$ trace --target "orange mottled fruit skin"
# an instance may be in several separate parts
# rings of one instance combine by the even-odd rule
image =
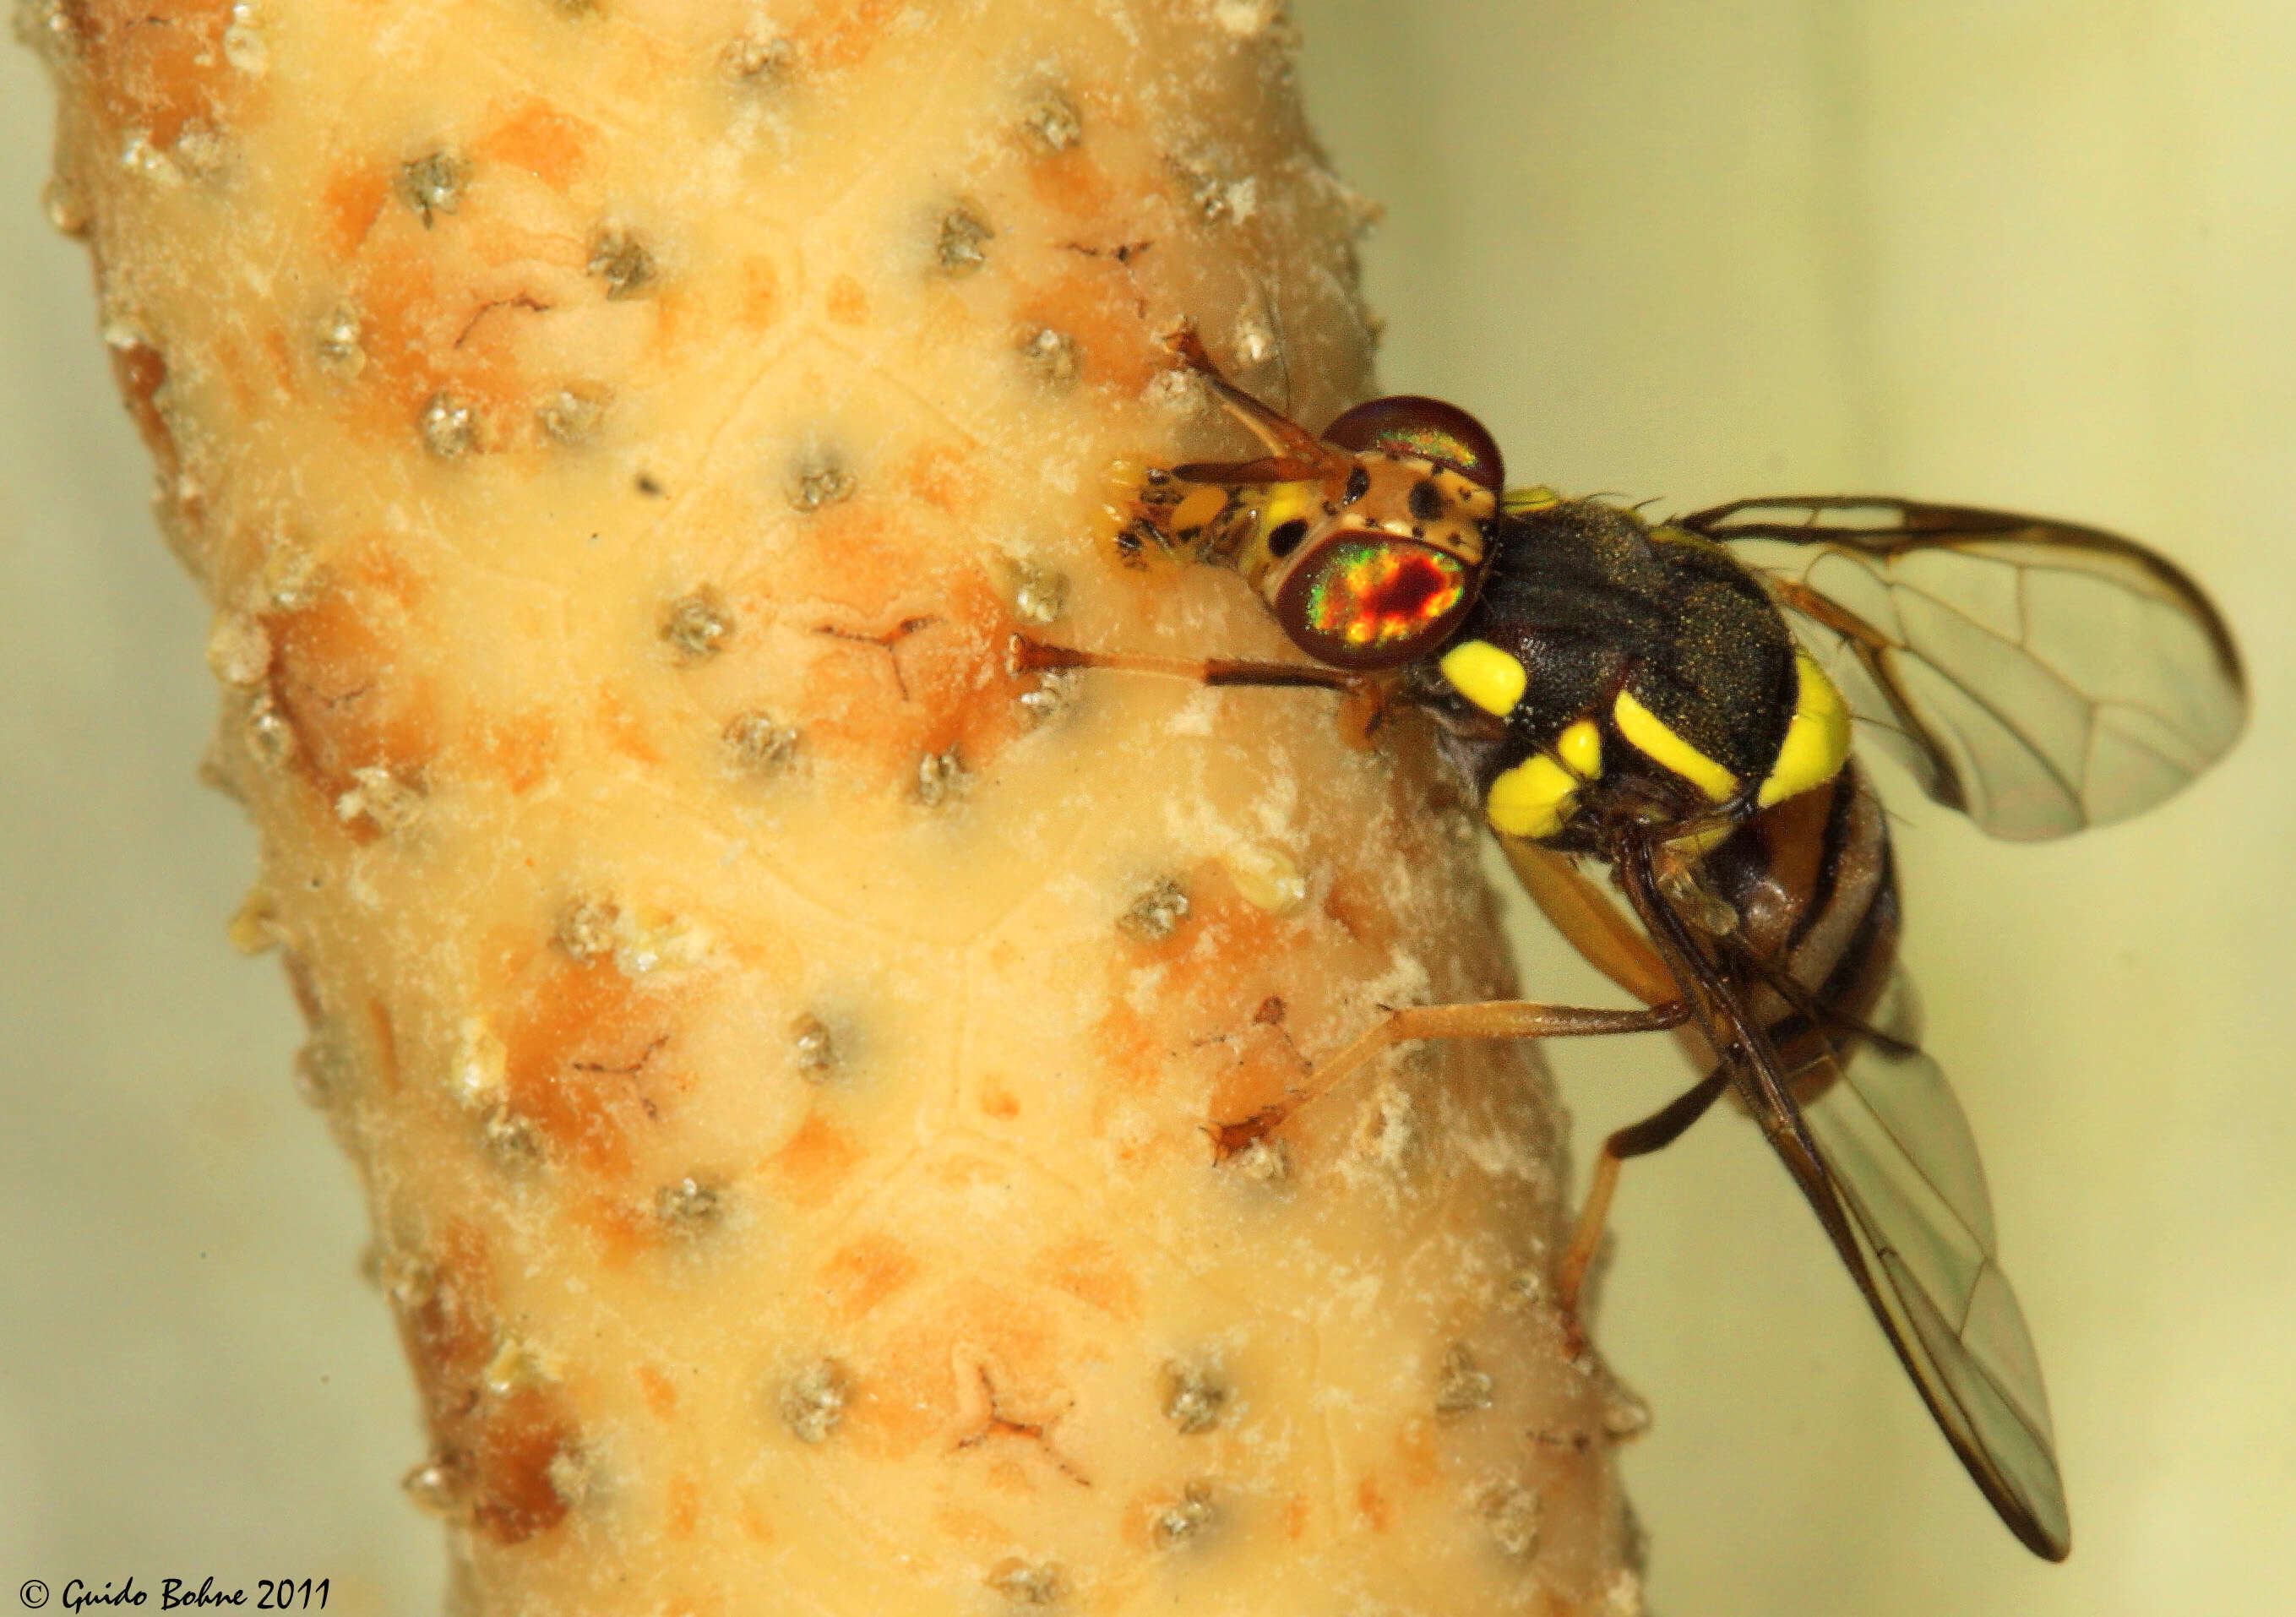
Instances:
[[[1552,1096],[1525,1054],[1492,1047],[1409,1050],[1225,1162],[1217,1128],[1273,1104],[1386,1005],[1509,993],[1464,811],[1408,724],[1352,747],[1326,695],[1202,691],[1177,679],[1016,675],[1013,636],[1172,656],[1287,654],[1234,577],[1119,554],[1103,504],[1110,465],[1244,452],[1159,341],[1188,322],[1242,384],[1314,423],[1371,388],[1350,242],[1365,213],[1307,141],[1275,5],[969,3],[213,4],[62,0],[36,18],[62,94],[60,177],[85,204],[119,385],[155,458],[162,524],[217,612],[218,769],[263,833],[259,904],[311,1030],[305,1076],[363,1179],[425,1428],[394,1461],[447,1524],[462,1604],[482,1613],[1277,1611],[1327,1606],[1462,1614],[1632,1609],[1600,1375],[1567,1366],[1546,1295],[1560,1194]]]

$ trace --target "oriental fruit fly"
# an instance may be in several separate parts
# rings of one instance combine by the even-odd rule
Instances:
[[[1266,450],[1260,458],[1131,473],[1122,540],[1240,571],[1309,663],[1158,661],[1016,641],[1021,669],[1112,669],[1183,675],[1210,684],[1336,689],[1360,716],[1398,707],[1423,710],[1527,891],[1578,949],[1647,1008],[1604,1011],[1515,1002],[1395,1008],[1275,1107],[1215,1130],[1224,1153],[1258,1138],[1380,1052],[1411,1038],[1574,1036],[1688,1027],[1715,1055],[1711,1071],[1661,1111],[1606,1140],[1558,1285],[1570,1320],[1622,1160],[1669,1144],[1727,1092],[1752,1115],[1805,1195],[1945,1435],[2012,1532],[2040,1556],[2062,1558],[2070,1535],[2043,1383],[2028,1329],[1997,1256],[1989,1204],[1971,1132],[1938,1067],[1919,1051],[1912,1003],[1895,970],[1900,913],[1883,809],[1849,751],[1853,715],[1909,764],[1929,794],[2005,839],[2046,839],[2129,817],[2167,798],[2229,748],[2245,715],[2242,665],[2219,614],[2177,567],[2128,540],[2064,522],[1879,497],[1746,499],[1659,523],[1611,504],[1505,486],[1495,442],[1466,412],[1427,398],[1382,398],[1346,411],[1317,437],[1229,384],[1186,332],[1169,346]],[[1606,864],[1640,927],[1630,926],[1575,861]]]

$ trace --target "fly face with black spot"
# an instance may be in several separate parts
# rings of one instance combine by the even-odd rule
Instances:
[[[1182,349],[1230,398],[1251,405],[1242,415],[1269,453],[1252,461],[1191,464],[1139,473],[1133,489],[1136,527],[1167,548],[1239,570],[1300,649],[1330,667],[1368,671],[1402,666],[1450,636],[1472,606],[1488,558],[1485,534],[1496,514],[1501,480],[1499,456],[1486,431],[1464,412],[1432,399],[1378,399],[1344,414],[1318,439],[1219,382],[1191,336]]]
[[[1669,1144],[1726,1093],[1753,1117],[1797,1182],[1957,1456],[2011,1530],[2037,1554],[2061,1559],[2070,1538],[2041,1375],[2022,1315],[1996,1260],[1990,1209],[1970,1130],[1937,1066],[1921,1053],[1911,997],[1895,969],[1900,910],[1883,810],[1849,751],[1853,716],[1910,765],[1929,793],[2001,837],[2042,839],[2132,816],[2172,793],[2228,749],[2244,720],[2244,680],[2229,634],[2207,598],[2172,564],[2123,538],[2060,522],[1881,497],[1746,500],[1653,525],[1629,509],[1505,487],[1498,449],[1472,416],[1429,398],[1384,398],[1349,410],[1318,438],[1229,385],[1186,334],[1172,347],[1267,452],[1261,458],[1128,473],[1126,540],[1239,570],[1309,662],[1175,661],[1015,642],[1021,669],[1099,668],[1185,676],[1215,685],[1324,688],[1429,715],[1526,891],[1578,949],[1647,1008],[1613,1011],[1512,1001],[1390,1010],[1277,1105],[1214,1128],[1223,1156],[1262,1137],[1380,1053],[1411,1038],[1568,1036],[1693,1027],[1714,1056],[1710,1071],[1667,1108],[1606,1140],[1556,1286],[1570,1324],[1622,1161]],[[1634,923],[1574,863],[1578,856],[1608,864]]]

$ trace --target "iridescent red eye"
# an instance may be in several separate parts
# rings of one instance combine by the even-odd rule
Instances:
[[[1356,669],[1398,667],[1430,654],[1441,644],[1473,601],[1475,573],[1462,558],[1428,545],[1349,530],[1321,543],[1286,576],[1272,609],[1285,632],[1304,653],[1328,665]]]
[[[1446,402],[1419,396],[1394,396],[1367,401],[1343,413],[1321,435],[1326,442],[1357,452],[1379,452],[1422,458],[1449,468],[1495,493],[1504,488],[1503,458],[1491,435],[1472,415]]]

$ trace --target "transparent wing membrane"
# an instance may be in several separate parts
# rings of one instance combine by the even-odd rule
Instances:
[[[2005,513],[1865,497],[1748,500],[1680,519],[1678,526],[1721,541],[1769,577],[1859,718],[1871,722],[1937,800],[1964,810],[1993,835],[2034,841],[2128,817],[2169,796],[2229,748],[2245,719],[2244,678],[2227,629],[2204,595],[2174,566],[2135,544],[2094,529]]]
[[[1940,1069],[1911,1043],[1910,1012],[1898,979],[1874,1017],[1883,1040],[1865,1039],[1800,1112],[1802,1129],[1824,1171],[1819,1181],[1800,1174],[1807,1190],[1831,1197],[1841,1218],[1824,1220],[1940,1427],[1974,1479],[2019,1538],[2039,1555],[2060,1560],[2070,1548],[2070,1525],[2038,1361],[2022,1313],[1997,1259],[1992,1213],[1973,1137]]]

